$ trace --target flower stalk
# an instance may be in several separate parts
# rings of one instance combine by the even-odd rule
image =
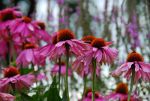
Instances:
[[[65,88],[67,97],[67,101],[69,101],[69,96],[68,83],[68,75],[69,61],[69,46],[70,45],[66,44],[66,70],[65,83]]]
[[[60,85],[61,73],[61,56],[58,61],[59,63],[59,73],[58,76],[59,74],[58,80],[59,78],[59,93],[60,91]]]
[[[135,67],[133,63],[132,67],[133,65],[132,72],[131,81],[130,86],[130,90],[128,96],[128,101],[130,101],[132,91],[134,83],[135,71]]]
[[[92,101],[95,101],[95,84],[96,72],[96,60],[95,59],[92,61],[93,65],[93,75],[92,88]]]

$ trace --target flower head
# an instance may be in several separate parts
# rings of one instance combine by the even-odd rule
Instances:
[[[92,90],[90,89],[88,89],[85,93],[82,101],[91,101],[92,99]],[[95,92],[95,101],[106,101],[106,100],[99,92]]]
[[[25,67],[26,66],[30,64],[31,63],[35,64],[36,65],[44,65],[45,63],[45,58],[42,53],[41,55],[40,52],[37,48],[39,47],[36,45],[31,43],[27,43],[25,44],[24,44],[22,48],[24,49],[19,55],[16,60],[16,63],[19,67],[21,65]]]
[[[9,78],[17,75],[20,74],[18,69],[12,66],[11,67],[4,69],[4,77],[5,77]]]
[[[127,84],[121,82],[121,83],[118,84],[115,91],[117,93],[124,94],[128,94],[128,88]]]
[[[104,39],[101,38],[98,38],[94,39],[91,43],[92,47],[94,47],[100,49],[105,46],[107,45]]]
[[[59,30],[57,37],[57,40],[58,42],[63,41],[74,39],[74,33],[68,29],[61,29],[63,30]]]
[[[77,58],[73,64],[73,69],[77,70],[75,71],[81,70],[85,70],[83,71],[91,70],[88,68],[92,67],[92,63],[93,59],[95,59],[97,63],[97,64],[106,63],[110,64],[111,63],[116,59],[118,52],[116,49],[113,49],[108,46],[112,43],[111,42],[107,42],[103,39],[101,38],[97,38],[95,39],[91,42],[91,46],[93,46],[82,54],[82,55],[77,57]]]
[[[111,73],[113,76],[118,76],[122,74],[128,79],[130,78],[132,70],[134,69],[135,73],[135,77],[134,82],[136,83],[139,79],[143,79],[145,81],[150,81],[150,65],[149,63],[145,63],[144,60],[144,59],[141,54],[140,54],[135,51],[134,51],[130,53],[129,53],[127,58],[127,62],[123,64]]]
[[[4,22],[10,20],[12,20],[16,18],[21,17],[22,13],[21,15],[21,12],[17,11],[16,8],[7,8],[1,11],[0,12],[0,22]]]
[[[5,69],[4,70],[4,78],[0,79],[0,85],[1,83],[0,87],[0,91],[3,92],[8,92],[12,89],[18,90],[27,89],[32,85],[35,80],[35,79],[34,75],[30,74],[22,75],[20,75],[19,71],[16,67],[10,66]]]
[[[107,96],[106,97],[108,101],[111,100],[109,101],[113,100],[112,101],[116,100],[123,101],[127,101],[128,95],[128,87],[126,83],[125,83],[122,82],[118,83],[116,88],[114,92],[111,93]],[[133,93],[131,96],[131,97],[130,101],[139,101],[139,99],[136,94]]]
[[[130,53],[129,53],[127,58],[127,62],[135,62],[135,61],[139,62],[143,62],[144,60],[144,59],[141,54],[138,53],[134,51]]]
[[[80,55],[83,54],[84,50],[88,49],[86,48],[89,47],[87,44],[82,41],[75,39],[74,40],[74,36],[73,32],[68,29],[63,29],[59,31],[58,30],[57,38],[57,42],[52,50],[50,54],[50,58],[55,60],[55,59],[60,57],[65,54],[66,54],[66,45],[69,49],[69,54],[72,53],[76,55]]]

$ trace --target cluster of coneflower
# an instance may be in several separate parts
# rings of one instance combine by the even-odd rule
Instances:
[[[84,101],[115,101],[139,101],[137,94],[133,93],[132,92],[133,85],[138,82],[139,78],[145,81],[150,81],[150,64],[144,62],[143,56],[135,51],[128,54],[127,61],[110,74],[113,76],[117,76],[122,75],[129,80],[131,77],[130,88],[129,93],[128,90],[127,84],[123,83],[119,83],[116,88],[116,90],[109,95],[105,96],[100,95],[95,89],[95,85],[96,75],[99,75],[101,66],[103,64],[112,64],[117,57],[118,53],[117,49],[109,47],[114,43],[112,42],[108,42],[101,38],[97,38],[93,36],[86,36],[79,40],[75,38],[75,34],[69,29],[62,29],[55,33],[51,37],[45,30],[45,25],[41,22],[33,21],[29,18],[24,16],[15,8],[7,8],[7,9],[0,11],[0,48],[3,50],[0,50],[0,56],[4,62],[0,64],[6,67],[4,70],[4,78],[0,78],[0,101],[6,101],[5,98],[8,101],[13,101],[15,97],[11,95],[5,93],[10,93],[16,90],[20,92],[23,89],[27,89],[38,79],[34,72],[22,75],[19,71],[22,68],[27,68],[31,64],[32,66],[36,65],[41,66],[45,66],[45,60],[48,58],[56,63],[51,73],[55,76],[58,72],[59,86],[59,92],[60,90],[60,79],[61,74],[65,75],[65,79],[64,90],[66,98],[66,101],[70,101],[69,94],[68,79],[69,75],[72,75],[72,71],[77,72],[83,78],[90,74],[92,78],[92,89],[85,91],[83,96],[81,100]],[[47,42],[47,45],[40,47],[40,41],[43,41]],[[75,56],[75,59],[72,63],[70,60],[71,56]],[[65,57],[65,62],[61,59]],[[13,65],[14,60],[16,65]]]

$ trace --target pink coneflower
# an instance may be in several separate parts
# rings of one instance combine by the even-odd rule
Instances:
[[[84,69],[84,71],[89,69],[91,66],[92,64],[92,78],[93,76],[92,81],[93,81],[92,84],[92,101],[94,101],[95,96],[94,98],[95,91],[94,93],[95,90],[93,89],[95,89],[94,86],[96,75],[96,69],[99,63],[100,64],[105,63],[109,63],[109,64],[113,62],[114,60],[115,59],[116,59],[118,52],[116,49],[109,48],[109,46],[111,43],[112,42],[107,42],[103,39],[101,38],[98,38],[94,39],[91,43],[91,47],[92,45],[91,49],[90,49],[86,51],[85,52],[85,53],[80,56],[79,55],[73,64],[73,68],[76,70],[79,70],[77,69],[82,68],[83,71]]]
[[[45,57],[40,54],[37,48],[38,46],[34,44],[30,43],[26,43],[23,45],[23,49],[24,49],[19,55],[16,60],[17,65],[26,66],[30,64],[31,63],[35,64],[36,65],[44,65],[45,63]]]
[[[126,83],[122,83],[122,82],[118,84],[114,92],[113,92],[109,95],[106,97],[108,101],[127,101],[128,97],[128,87]],[[140,101],[138,97],[137,99],[137,95],[133,94],[132,95],[130,101]]]
[[[113,76],[116,76],[123,75],[129,80],[131,76],[132,70],[136,71],[135,72],[135,77],[134,82],[136,82],[140,79],[142,78],[144,81],[150,81],[150,65],[149,63],[145,63],[144,60],[144,58],[138,53],[134,51],[130,53],[129,53],[127,58],[127,62],[123,64],[118,68],[114,71],[112,73]]]
[[[55,75],[59,73],[59,63],[58,63],[56,64],[55,64],[51,71],[52,75]],[[61,75],[64,76],[65,76],[66,72],[66,66],[64,62],[61,62],[60,66],[61,64]],[[68,70],[68,76],[71,76],[72,75],[72,71],[70,67]]]
[[[0,30],[2,30],[3,28],[3,30],[10,26],[11,25],[12,25],[14,19],[21,17],[22,15],[20,11],[16,11],[18,10],[15,8],[7,8],[1,11],[0,12],[0,26],[1,26]]]
[[[10,94],[0,92],[0,101],[14,101],[15,99],[15,97]]]
[[[30,74],[22,75],[21,76],[18,69],[12,66],[10,66],[4,69],[4,78],[0,79],[0,85],[1,83],[0,87],[0,91],[3,92],[8,92],[12,89],[13,90],[17,90],[19,91],[23,89],[28,89],[33,83],[35,79],[34,75]]]
[[[112,63],[114,59],[116,59],[118,52],[116,49],[114,49],[107,47],[112,43],[108,42],[104,42],[106,41],[100,38],[96,38],[98,39],[93,40],[91,44],[92,45],[91,49],[85,52],[85,54],[78,57],[77,58],[75,62],[73,64],[73,68],[78,71],[79,67],[81,71],[81,67],[83,71],[84,70],[89,70],[91,69],[87,69],[91,67],[91,64],[94,58],[96,61],[96,62],[101,64],[102,63]]]
[[[85,94],[83,98],[82,97],[82,101],[92,101],[92,90],[90,88],[89,91],[88,89],[86,93],[85,91]],[[95,101],[106,101],[104,97],[98,92],[95,92]]]
[[[59,31],[57,35],[57,43],[54,48],[51,52],[50,58],[53,59],[58,58],[65,54],[66,54],[66,47],[69,48],[69,53],[72,53],[76,55],[80,55],[83,54],[83,50],[87,49],[88,45],[87,47],[87,44],[83,43],[83,42],[73,38],[75,38],[75,37],[73,32],[67,29],[63,29]]]
[[[78,67],[82,64],[80,63],[84,63],[85,66],[89,66],[92,62],[93,58],[94,59],[98,62],[96,63],[112,63],[114,59],[116,59],[118,52],[116,49],[113,49],[108,46],[112,43],[111,42],[107,42],[103,39],[102,38],[98,38],[94,40],[93,40],[91,44],[92,46],[92,48],[86,52],[85,53],[85,54],[78,57],[74,63],[74,66],[72,66],[76,69],[78,69]]]
[[[16,19],[15,20],[12,26],[11,27],[11,33],[16,34],[16,37],[15,36],[14,41],[15,39],[16,38],[18,39],[18,37],[22,40],[28,41],[32,43],[36,43],[35,42],[37,43],[41,40],[43,40],[47,42],[50,42],[51,41],[51,37],[45,30],[45,24],[42,22],[39,21],[35,22],[37,21],[32,21],[32,19],[26,16],[22,16],[24,17]]]
[[[21,36],[25,38],[26,37],[27,38],[32,36],[33,34],[34,36],[34,32],[35,28],[34,30],[35,25],[32,23],[31,24],[32,20],[32,19],[26,16],[24,16],[21,18],[16,19],[13,26],[11,26],[12,28],[11,27],[11,32],[20,34]]]
[[[128,97],[128,101],[130,100],[130,96],[132,91],[133,85],[135,83],[140,79],[142,78],[145,81],[150,81],[150,64],[148,63],[143,62],[144,60],[144,58],[138,53],[134,51],[132,52],[129,54],[128,53],[127,62],[122,65],[114,71],[112,73],[113,76],[118,76],[122,74],[129,80],[131,77],[130,90]]]
[[[51,49],[50,56],[49,55],[50,59],[56,60],[61,58],[62,55],[66,55],[66,70],[65,83],[65,87],[67,98],[67,100],[69,100],[68,85],[68,75],[69,61],[69,57],[71,53],[76,54],[74,55],[79,55],[83,54],[83,52],[86,48],[87,50],[88,45],[86,44],[82,41],[80,41],[76,39],[74,39],[75,37],[73,32],[68,29],[61,29],[63,30],[59,30],[57,36],[57,42],[52,50]]]

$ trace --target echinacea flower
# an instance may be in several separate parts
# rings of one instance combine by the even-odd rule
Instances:
[[[15,99],[15,97],[10,94],[0,92],[0,101],[14,101]]]
[[[110,93],[107,97],[106,95],[107,101],[127,101],[128,95],[128,87],[126,83],[121,83],[123,82],[119,83],[118,84],[114,92]],[[130,101],[140,101],[139,98],[136,97],[138,96],[133,93],[131,96],[131,97]]]
[[[30,74],[22,75],[20,75],[19,71],[16,67],[10,66],[4,69],[4,78],[1,78],[0,81],[0,85],[1,83],[0,87],[0,91],[3,92],[9,92],[11,90],[16,90],[21,91],[23,89],[27,89],[34,83],[35,79],[34,75]]]
[[[16,64],[20,66],[23,66],[24,67],[30,64],[31,63],[35,64],[36,65],[44,65],[45,63],[45,57],[40,54],[37,48],[38,46],[34,44],[30,43],[26,43],[23,47],[24,50],[20,53],[16,60]]]
[[[69,53],[72,53],[76,55],[80,55],[83,54],[83,50],[87,49],[88,45],[79,40],[73,38],[75,38],[75,37],[73,33],[73,32],[68,29],[63,29],[59,31],[57,35],[57,42],[55,46],[51,52],[50,58],[53,59],[58,58],[65,54],[66,54],[66,48],[69,48]]]
[[[56,64],[55,64],[51,71],[52,75],[55,75],[59,73],[59,63],[58,63]],[[65,63],[61,62],[61,66],[60,64],[61,68],[61,75],[64,76],[65,76],[66,72],[66,67]],[[72,75],[72,71],[70,67],[68,70],[68,76],[71,76]]]
[[[94,58],[96,61],[96,62],[101,64],[102,63],[111,63],[115,60],[113,59],[116,59],[118,52],[117,50],[109,47],[109,44],[110,46],[111,42],[106,42],[104,39],[100,38],[96,38],[98,39],[94,39],[91,43],[91,47],[92,46],[90,50],[88,50],[82,55],[78,57],[77,58],[73,64],[73,68],[76,70],[80,69],[78,68],[84,68],[81,70],[88,70],[89,67],[92,67],[90,66]]]
[[[132,70],[136,71],[135,72],[134,81],[136,83],[139,79],[143,79],[145,81],[150,81],[150,65],[149,63],[145,63],[144,60],[144,59],[141,54],[138,53],[134,51],[130,53],[129,53],[127,58],[127,62],[123,64],[111,73],[114,77],[115,76],[123,75],[129,80],[131,76]]]
[[[77,56],[83,54],[84,50],[87,49],[88,45],[82,41],[75,39],[73,38],[75,38],[73,32],[68,29],[61,29],[63,30],[59,30],[57,36],[57,42],[52,50],[51,49],[50,56],[49,55],[50,59],[56,60],[61,58],[63,56],[61,55],[66,55],[66,69],[65,84],[65,88],[66,92],[67,100],[69,100],[68,85],[68,75],[69,61],[69,57],[71,53],[72,53]]]
[[[92,101],[92,90],[90,89],[88,90],[86,91],[88,92],[85,92],[84,96],[81,101]],[[106,100],[99,92],[95,92],[95,101],[106,101]]]
[[[1,25],[0,30],[4,30],[11,25],[12,25],[14,19],[18,18],[22,16],[22,13],[21,12],[16,9],[18,8],[13,7],[15,8],[7,8],[1,11],[0,12],[0,27]]]

